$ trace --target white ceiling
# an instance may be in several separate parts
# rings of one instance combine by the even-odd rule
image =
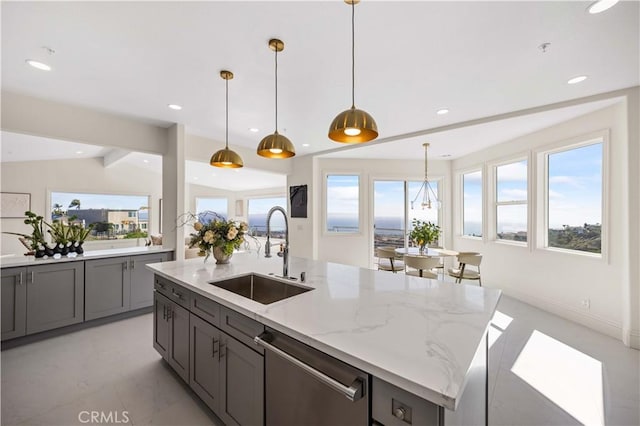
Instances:
[[[244,167],[240,169],[229,169],[215,168],[206,163],[187,160],[185,167],[185,181],[189,183],[223,189],[231,191],[236,191],[255,190],[273,188],[286,188],[286,175]]]
[[[232,70],[236,76],[229,84],[229,143],[254,148],[262,137],[274,131],[273,54],[266,45],[271,37],[280,37],[287,45],[279,57],[279,130],[293,140],[299,155],[322,152],[342,147],[325,136],[333,116],[350,106],[350,8],[341,1],[313,2],[2,2],[2,89],[123,114],[161,124],[184,122],[188,133],[224,140],[224,81],[217,75],[222,68]],[[585,11],[591,1],[517,2],[436,2],[362,1],[356,8],[356,105],[375,116],[382,140],[474,119],[560,102],[638,85],[640,77],[639,1],[621,2],[603,14],[591,15]],[[536,127],[527,120],[511,120],[499,125],[489,125],[481,136],[478,128],[434,137],[434,153],[460,155],[515,137],[509,128]],[[537,126],[586,111],[587,107],[536,118]],[[27,57],[49,63],[54,70],[43,73],[24,64]],[[584,74],[590,77],[583,83],[567,86],[567,79]],[[409,156],[422,156],[422,138],[415,138],[418,151]],[[168,110],[168,103],[182,104],[183,111]],[[434,112],[445,106],[452,111],[441,117]],[[545,54],[538,47],[543,41],[552,43]],[[382,155],[366,149],[356,156]],[[42,46],[51,46],[57,52],[50,56]],[[251,134],[251,126],[261,130]]]

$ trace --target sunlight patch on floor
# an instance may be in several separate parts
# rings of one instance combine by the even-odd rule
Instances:
[[[511,371],[581,423],[588,425],[604,425],[603,390],[602,363],[595,359],[535,329],[512,367]]]

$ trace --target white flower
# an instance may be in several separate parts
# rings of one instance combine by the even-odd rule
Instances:
[[[203,224],[199,222],[195,222],[193,226],[196,231],[200,231],[203,227]]]
[[[227,234],[227,238],[228,240],[232,240],[237,236],[238,232],[237,228],[231,226]]]
[[[213,243],[215,236],[214,232],[210,230],[209,230],[207,231],[206,231],[203,237],[204,242],[207,243]]]
[[[246,222],[241,222],[240,225],[240,229],[242,232],[246,232],[248,230],[248,226]]]

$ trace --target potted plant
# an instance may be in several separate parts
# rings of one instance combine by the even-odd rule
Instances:
[[[75,251],[77,254],[81,254],[85,251],[82,246],[87,237],[91,231],[94,224],[91,224],[86,228],[83,227],[81,223],[73,222],[69,225],[70,233],[69,238],[71,242],[71,250]],[[71,217],[70,220],[75,220],[75,217]]]
[[[21,233],[9,232],[3,232],[3,233],[20,236],[29,243],[30,248],[37,259],[44,256],[53,254],[47,245],[44,236],[44,222],[43,217],[36,214],[30,211],[26,211],[25,214],[24,224],[32,226],[32,231],[31,235]]]
[[[198,247],[200,250],[199,255],[205,256],[205,262],[212,253],[218,264],[227,263],[231,257],[235,249],[239,249],[245,241],[245,236],[248,230],[248,226],[246,222],[240,222],[230,219],[228,220],[214,212],[208,211],[195,216],[191,213],[185,214],[186,218],[183,218],[183,224],[191,224],[196,232],[191,234],[189,248]]]
[[[60,220],[54,220],[51,224],[45,223],[50,229],[46,231],[51,235],[51,236],[55,244],[54,251],[64,256],[68,254],[70,250],[71,242],[70,238],[71,236],[71,227]]]
[[[420,254],[424,253],[427,246],[437,241],[441,231],[439,226],[431,222],[419,220],[414,218],[412,221],[412,229],[409,236],[415,245],[419,247]]]

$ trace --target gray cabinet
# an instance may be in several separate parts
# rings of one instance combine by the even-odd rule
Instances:
[[[65,262],[58,264],[48,264],[29,267],[26,271],[26,333],[29,334],[83,322],[84,286],[84,262]]]
[[[129,263],[130,267],[130,309],[132,310],[152,306],[154,302],[153,294],[154,284],[154,272],[148,269],[144,266],[151,263],[158,263],[171,260],[171,253],[155,253],[152,254],[132,256]]]
[[[193,314],[190,314],[190,345],[191,353],[189,381],[190,385],[193,390],[206,404],[210,408],[216,413],[219,411],[220,377],[219,361],[220,357],[220,330]]]
[[[14,268],[2,269],[1,278],[1,293],[0,297],[1,305],[1,339],[4,340],[26,335],[26,267]]]
[[[182,379],[189,383],[189,311],[157,292],[154,295],[154,347],[163,357]]]
[[[225,333],[221,331],[220,356],[220,406],[217,415],[228,425],[264,425],[264,357]]]
[[[130,310],[130,295],[131,277],[129,269],[130,267],[130,257],[118,257],[85,261],[85,272],[86,276],[85,289],[85,320],[90,320],[124,312]]]

